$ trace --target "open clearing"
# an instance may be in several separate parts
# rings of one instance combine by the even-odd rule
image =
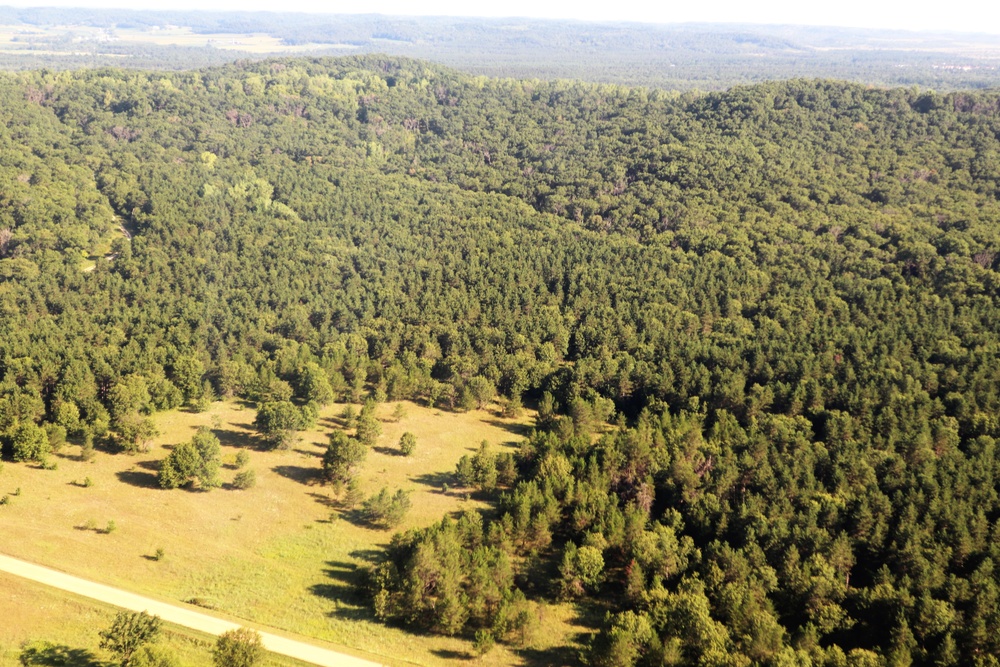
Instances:
[[[0,48],[7,53],[23,53],[29,50],[34,54],[58,55],[63,54],[94,55],[86,49],[112,43],[125,43],[204,48],[208,47],[249,53],[272,54],[316,53],[322,51],[333,51],[348,53],[358,48],[347,44],[328,44],[308,43],[291,45],[284,43],[282,39],[263,33],[196,33],[188,27],[167,26],[151,29],[124,28],[111,30],[82,25],[48,26],[6,25],[0,27]]]
[[[0,510],[1,550],[11,555],[105,584],[167,600],[189,601],[242,619],[331,642],[369,659],[394,664],[441,664],[470,652],[470,644],[463,639],[414,635],[377,623],[352,588],[358,571],[392,535],[353,523],[351,513],[343,513],[330,489],[318,483],[317,474],[328,431],[338,426],[342,404],[325,408],[316,429],[302,434],[302,441],[288,451],[259,451],[252,427],[255,411],[236,402],[219,402],[203,414],[176,411],[158,414],[154,418],[161,433],[148,453],[132,456],[99,452],[94,462],[78,461],[78,447],[68,446],[54,459],[57,470],[8,463],[0,476],[0,493],[23,492]],[[483,505],[460,490],[442,491],[461,455],[474,451],[483,439],[498,449],[516,444],[532,419],[503,420],[488,412],[450,413],[406,403],[407,416],[397,423],[389,419],[395,404],[379,405],[383,434],[358,475],[366,495],[382,487],[410,489],[413,507],[401,529],[427,525],[448,514]],[[156,484],[156,468],[170,445],[189,439],[199,425],[212,428],[223,444],[223,463],[232,463],[239,448],[248,448],[258,484],[253,490],[163,491]],[[540,630],[525,655],[499,646],[481,664],[523,664],[527,655],[544,664],[546,650],[563,642],[568,634],[586,630],[574,625],[575,612],[571,606],[538,606]],[[412,457],[399,456],[396,445],[404,430],[417,435],[417,450]],[[44,634],[46,619],[36,619],[41,625],[23,625]],[[236,471],[230,467],[222,471],[223,481],[230,482]],[[157,562],[152,556],[161,548],[166,556]],[[114,520],[115,531],[103,531]]]

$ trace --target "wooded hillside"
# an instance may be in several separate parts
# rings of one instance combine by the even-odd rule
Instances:
[[[932,94],[800,79],[696,96],[578,83],[476,79],[417,61],[369,58],[270,61],[183,73],[108,70],[3,74],[0,83],[0,426],[6,459],[39,461],[64,439],[126,451],[141,444],[146,414],[227,394],[298,407],[375,390],[459,410],[496,391],[504,401],[538,403],[540,428],[523,446],[511,479],[472,475],[496,500],[497,518],[454,521],[397,538],[369,582],[376,611],[390,622],[513,642],[521,597],[569,596],[609,612],[589,657],[593,664],[994,665],[1000,655],[1000,463],[1000,308],[1000,96],[994,93]],[[594,428],[605,421],[618,425],[597,439]]]

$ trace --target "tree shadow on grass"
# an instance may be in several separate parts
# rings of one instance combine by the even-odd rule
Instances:
[[[318,420],[319,424],[327,427],[328,428],[332,428],[344,430],[346,429],[353,428],[354,424],[353,420],[349,425],[348,421],[338,416],[332,417],[323,417]]]
[[[338,515],[339,519],[358,527],[372,529],[378,529],[371,525],[360,508],[353,508],[351,509],[341,509]]]
[[[352,550],[348,555],[353,558],[363,561],[369,564],[376,564],[382,562],[385,557],[385,550],[373,548],[374,549],[362,549]]]
[[[117,472],[116,477],[120,481],[130,485],[142,488],[151,488],[160,489],[158,478],[156,474],[152,472],[142,471],[134,468],[129,470]]]
[[[514,434],[522,438],[527,438],[534,427],[530,425],[519,423],[510,423],[493,418],[491,419],[485,419],[484,423],[509,432]]]
[[[221,445],[223,446],[239,448],[260,449],[265,448],[265,445],[260,438],[256,437],[254,434],[236,430],[215,428],[210,432],[218,438]]]
[[[310,592],[333,602],[334,608],[329,612],[329,616],[351,620],[365,620],[372,621],[376,620],[374,614],[361,590],[364,579],[364,572],[357,564],[344,561],[328,561],[325,573],[329,579],[328,583],[317,584],[310,587]]]
[[[411,478],[411,481],[424,485],[432,487],[444,493],[444,486],[453,487],[457,485],[454,474],[450,472],[433,472],[431,473],[424,473]],[[449,490],[448,495],[458,495]]]
[[[318,503],[329,509],[335,509],[340,507],[342,503],[326,494],[314,492],[309,492],[308,495],[314,499]]]
[[[388,456],[404,456],[401,450],[398,448],[382,446],[376,446],[371,449],[378,453]]]
[[[450,649],[432,649],[431,653],[443,659],[450,660],[472,660],[476,656],[470,652],[464,651],[458,651]]]
[[[583,665],[580,658],[581,647],[577,645],[562,645],[543,649],[528,648],[516,649],[514,651],[522,661],[520,664],[530,667],[546,667],[550,665],[558,665],[567,666]]]
[[[320,469],[316,467],[308,467],[288,465],[281,465],[271,468],[274,472],[281,476],[305,485],[314,485],[320,481]]]
[[[323,452],[314,450],[308,450],[300,448],[295,448],[293,451],[302,455],[307,456],[311,456],[319,458],[323,457]]]
[[[97,659],[95,655],[88,650],[69,647],[69,646],[42,641],[34,641],[27,644],[22,648],[19,659],[20,663],[26,667],[37,665],[44,667],[105,667],[110,664]]]

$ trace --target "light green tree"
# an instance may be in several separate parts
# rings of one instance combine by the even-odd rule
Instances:
[[[217,640],[213,652],[213,661],[216,667],[254,667],[262,659],[264,652],[261,636],[258,632],[248,628],[239,628],[224,632]]]
[[[101,641],[100,648],[107,650],[115,656],[123,667],[130,667],[135,653],[143,646],[156,640],[161,630],[161,622],[158,616],[151,615],[144,611],[138,612],[122,611],[117,614],[110,628],[100,632]]]

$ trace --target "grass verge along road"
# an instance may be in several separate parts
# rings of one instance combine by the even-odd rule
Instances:
[[[36,565],[0,554],[0,570],[21,577],[75,594],[134,611],[145,611],[171,623],[214,635],[238,628],[238,624],[197,611],[145,597],[69,575],[49,568]],[[379,667],[375,663],[303,642],[265,632],[260,632],[264,647],[269,651],[325,667]]]

